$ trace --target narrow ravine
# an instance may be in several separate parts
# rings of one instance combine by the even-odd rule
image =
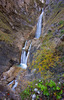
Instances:
[[[10,0],[1,0],[0,3],[0,100],[44,100],[42,99],[46,100],[50,99],[50,100],[54,99],[55,100],[63,100],[64,94],[63,95],[64,81],[64,67],[63,69],[64,63],[64,15],[63,17],[64,9],[64,1],[62,0],[18,0],[14,0],[8,1]],[[53,88],[52,90],[51,92],[51,88]],[[52,83],[52,87],[51,85]],[[54,87],[53,85],[54,83]]]
[[[28,50],[26,50],[26,47],[28,45],[28,42],[26,41],[24,47],[22,48],[22,53],[21,53],[21,62],[20,62],[20,65],[17,66],[21,68],[26,70],[27,69],[27,61],[30,53],[31,47],[32,46],[32,41],[30,40],[29,41],[31,41],[29,47],[28,47]],[[41,27],[42,27],[42,17],[43,17],[44,10],[42,9],[42,13],[40,14],[39,19],[38,18],[37,29],[36,29],[35,37],[36,39],[39,39],[40,35],[41,35]],[[11,89],[14,91],[14,92],[16,87],[17,87],[18,84],[18,81],[16,77],[14,80],[11,81],[8,85],[9,86],[12,85]],[[5,76],[4,77],[5,77]],[[12,84],[13,84],[13,85]]]

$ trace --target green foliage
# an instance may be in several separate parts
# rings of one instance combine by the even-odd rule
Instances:
[[[56,99],[61,99],[61,96],[57,95]]]
[[[54,81],[50,80],[50,81],[48,85],[48,86],[53,87],[57,86],[56,85]]]
[[[28,88],[24,90],[20,95],[22,99],[23,100],[29,96],[30,95],[29,88]]]
[[[39,83],[39,80],[36,86],[35,83],[38,81],[34,81],[34,84],[33,82],[29,85],[31,86],[26,87],[28,88],[22,92],[21,95],[22,100],[25,100],[25,98],[29,98],[26,100],[31,100],[31,95],[35,93],[36,93],[36,100],[37,100],[41,97],[40,96],[44,98],[44,97],[47,98],[49,99],[47,99],[46,100],[50,99],[51,100],[53,99],[51,98],[54,98],[55,96],[56,100],[59,99],[63,98],[62,97],[63,92],[62,87],[64,85],[60,84],[60,85],[55,83],[55,82],[51,80],[49,81],[44,81],[44,79],[42,83],[42,79]],[[34,92],[34,89],[35,88],[39,89],[37,90],[40,91],[41,94],[37,94],[37,92]],[[32,87],[34,86],[34,88]]]
[[[60,87],[58,86],[55,88],[58,90],[60,90]]]
[[[60,61],[63,62],[64,61],[64,57],[60,58]]]
[[[56,47],[55,41],[53,41],[53,36],[50,30],[49,33],[50,34],[48,34],[43,38],[42,45],[39,51],[38,49],[36,54],[34,54],[35,61],[34,59],[32,62],[32,66],[39,69],[39,72],[43,73],[42,72],[42,71],[47,70],[51,67],[52,67],[56,66],[56,62],[58,62],[59,58],[58,54],[56,54],[58,53],[54,54],[55,50],[55,45]],[[52,41],[49,40],[52,39]]]
[[[61,76],[64,77],[64,74]]]
[[[64,30],[61,30],[61,33],[64,33]]]
[[[40,99],[39,98],[38,94],[36,97],[36,100]]]
[[[44,90],[43,94],[47,96],[49,96],[50,95],[48,91],[49,90]]]
[[[63,24],[64,26],[64,20],[61,20],[59,23],[59,25]]]

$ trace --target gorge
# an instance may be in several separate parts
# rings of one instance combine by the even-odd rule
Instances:
[[[26,40],[24,47],[22,49],[21,60],[19,68],[20,67],[23,69],[27,69],[27,62],[29,54],[31,49],[32,42],[32,40],[28,49],[28,52],[26,52],[27,41]],[[41,33],[41,28],[42,24],[41,26],[42,22],[43,13],[43,9],[42,12],[39,18],[37,25],[37,29],[35,38],[39,39],[38,38],[40,37]],[[18,84],[17,80],[15,80],[15,83],[13,87],[12,88],[13,92],[14,91]],[[9,83],[8,86],[12,84],[14,81],[13,81]],[[30,40],[29,39],[29,41],[30,41]],[[4,75],[4,77],[5,77],[5,76]]]
[[[0,99],[3,100],[48,100],[63,100],[63,92],[64,84],[63,86],[64,80],[64,14],[63,16],[64,10],[64,0],[17,0],[19,1],[13,0],[0,0]],[[51,90],[52,88],[52,92]]]

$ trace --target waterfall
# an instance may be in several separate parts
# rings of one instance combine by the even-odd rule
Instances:
[[[26,63],[27,65],[27,60],[31,49],[32,41],[29,47],[28,52],[26,58]]]
[[[12,88],[13,91],[15,91],[16,86],[17,88],[18,82],[19,81],[15,80],[15,83],[13,87]]]
[[[27,61],[30,51],[32,43],[31,41],[31,43],[28,50],[28,54],[25,49],[26,49],[27,42],[26,40],[25,45],[22,49],[21,59],[21,63],[20,64],[23,69],[26,69],[27,67]]]
[[[21,63],[20,64],[21,68],[26,69],[27,67],[27,61],[31,48],[32,42],[31,42],[27,53],[26,50],[27,41],[26,40],[24,47],[22,49],[21,59]],[[13,91],[15,91],[16,86],[17,88],[18,83],[17,79],[15,80],[14,80],[8,84],[8,86],[12,84],[13,84],[14,81],[15,83],[12,88]]]
[[[11,81],[8,85],[8,86],[12,84],[14,81],[15,80]]]
[[[44,11],[42,8],[42,13],[41,13],[37,24],[37,28],[35,38],[39,38],[41,34],[41,29],[42,23],[42,19]]]
[[[26,40],[25,45],[22,49],[21,59],[21,63],[20,66],[23,62],[23,64],[26,64],[26,53],[25,49],[26,49],[27,42]]]
[[[27,42],[26,40],[24,47],[22,49],[21,59],[21,63],[20,64],[21,68],[26,69],[27,67],[27,63],[28,57],[30,53],[32,42],[31,42],[27,53],[26,50]],[[42,23],[42,19],[44,11],[43,9],[42,12],[39,18],[37,25],[36,35],[35,38],[39,38],[41,34],[41,29]],[[17,88],[18,82],[19,81],[15,80],[13,80],[13,81],[8,84],[8,86],[12,84],[13,84],[14,81],[15,81],[15,83],[12,88],[13,91],[15,91],[16,86]]]

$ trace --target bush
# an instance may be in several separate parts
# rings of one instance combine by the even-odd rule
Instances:
[[[48,81],[40,80],[42,81],[38,81],[37,85],[35,84],[36,82],[35,80],[35,83],[31,83],[29,87],[26,87],[28,88],[24,91],[22,92],[24,93],[20,93],[26,97],[26,100],[30,100],[31,100],[31,96],[32,94],[36,94],[36,100],[40,99],[41,97],[44,98],[46,99],[44,100],[50,100],[55,99],[53,100],[61,99],[63,94],[63,88],[62,90],[63,84],[59,84],[58,82],[57,84],[52,80]],[[36,91],[35,93],[34,89],[35,88],[39,89],[37,90],[41,92],[40,93],[39,95]],[[25,98],[21,99],[24,100],[25,100]],[[31,85],[35,85],[34,86],[34,87]],[[29,89],[29,93],[28,91]],[[29,95],[30,93],[30,97]],[[22,97],[22,96],[21,95],[21,97]],[[27,98],[28,98],[29,99],[27,99]]]
[[[61,33],[64,33],[64,30],[61,30]]]

